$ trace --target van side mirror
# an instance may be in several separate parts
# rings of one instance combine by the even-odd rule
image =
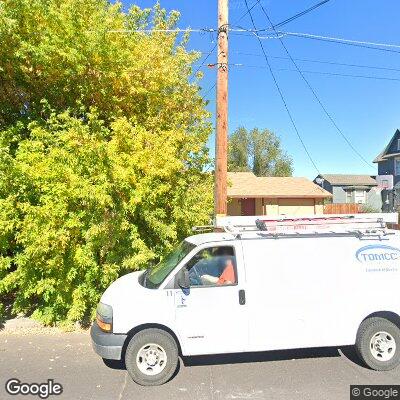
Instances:
[[[181,289],[190,289],[190,281],[188,269],[184,268],[178,273],[176,282]]]

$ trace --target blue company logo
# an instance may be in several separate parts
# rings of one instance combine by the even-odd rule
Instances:
[[[370,245],[362,248],[357,251],[356,256],[357,260],[362,263],[368,262],[391,261],[396,260],[400,258],[400,249],[394,247],[383,245]]]

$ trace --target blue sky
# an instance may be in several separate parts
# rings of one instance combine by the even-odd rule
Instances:
[[[393,53],[293,37],[285,37],[284,41],[293,57],[297,58],[399,69],[399,71],[352,67],[304,62],[297,62],[301,70],[392,78],[399,80],[383,80],[313,74],[305,75],[338,125],[361,154],[371,162],[386,144],[400,124],[400,53]],[[233,132],[238,126],[265,128],[272,130],[281,138],[284,149],[293,157],[296,176],[316,177],[317,172],[310,162],[296,135],[268,70],[264,68],[266,64],[255,36],[231,34],[230,39],[230,63],[243,64],[247,67],[231,67],[229,85],[229,131]],[[321,7],[281,28],[283,30],[372,42],[400,44],[400,26],[398,19],[400,12],[400,2],[396,0],[332,0]],[[276,71],[275,73],[301,135],[320,172],[331,173],[377,174],[377,167],[368,167],[353,151],[334,128],[297,72],[287,71]],[[160,5],[169,10],[175,9],[181,12],[180,28],[216,27],[217,9],[217,0],[163,0]],[[315,4],[318,0],[261,0],[275,24]],[[214,45],[215,35],[193,33],[188,47],[208,53]],[[287,55],[277,39],[263,40],[268,56],[283,57]],[[235,22],[246,10],[244,0],[230,0],[230,23]],[[201,85],[205,93],[215,82],[216,69],[203,68],[205,75]],[[259,7],[255,7],[252,12],[258,28],[268,27],[268,22]],[[271,58],[273,69],[294,69],[290,60]],[[215,91],[211,91],[207,97],[210,101],[208,108],[215,115]],[[134,3],[142,7],[151,7],[156,1],[148,0],[138,1]],[[247,17],[239,24],[251,29],[251,20]],[[213,155],[214,149],[214,135],[208,141]],[[216,62],[216,55],[212,54],[207,62]],[[124,0],[126,6],[135,2]],[[255,0],[248,0],[249,5],[254,4]]]

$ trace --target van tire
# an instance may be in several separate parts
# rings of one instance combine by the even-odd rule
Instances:
[[[162,385],[171,379],[177,369],[179,360],[177,343],[169,333],[161,329],[151,328],[139,332],[132,337],[127,347],[125,355],[125,362],[127,370],[131,378],[138,384],[144,386],[151,386]],[[164,368],[160,372],[153,375],[149,375],[143,372],[147,364],[137,360],[143,360],[140,354],[146,353],[146,347],[149,351],[154,353],[158,351],[165,356],[166,360],[162,367],[155,366],[159,368]],[[155,345],[150,347],[157,347],[153,352],[149,346],[150,344]],[[151,366],[149,368],[150,373],[154,373]],[[141,365],[142,369],[138,366]]]
[[[356,341],[356,351],[363,362],[370,368],[377,371],[387,371],[396,368],[400,363],[400,330],[398,326],[391,322],[383,318],[377,317],[372,317],[363,321],[358,331]],[[379,351],[376,350],[374,344],[381,339],[380,333],[387,333],[387,335],[382,335],[387,339],[382,347],[384,352],[385,345],[389,349],[386,353],[386,358],[390,357],[390,359],[385,359],[385,353],[380,354],[381,349],[378,342]],[[390,354],[390,347],[392,352],[394,353]]]

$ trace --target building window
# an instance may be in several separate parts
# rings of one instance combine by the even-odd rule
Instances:
[[[398,176],[400,175],[400,159],[395,159],[395,175]]]
[[[349,190],[347,190],[346,193],[346,203],[353,203],[353,191]]]
[[[366,202],[366,191],[362,190],[356,190],[355,193],[355,203],[361,204],[365,204]]]
[[[400,139],[398,139],[397,144],[397,150],[400,150]]]

